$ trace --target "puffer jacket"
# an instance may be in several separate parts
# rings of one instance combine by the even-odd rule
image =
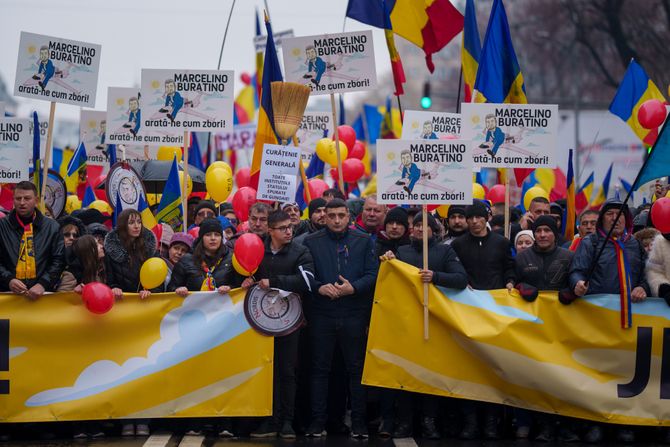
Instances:
[[[141,263],[133,265],[131,263],[130,256],[122,244],[117,230],[115,229],[108,234],[105,239],[104,244],[105,253],[108,267],[107,272],[107,285],[111,288],[119,288],[125,292],[137,292],[141,290],[140,275]],[[145,250],[144,255],[145,259],[159,255],[156,251],[156,239],[154,235],[150,230],[143,228],[140,237],[144,238]]]
[[[205,273],[200,265],[195,265],[193,254],[185,254],[173,268],[170,282],[167,288],[168,291],[173,291],[180,287],[185,287],[190,291],[199,291],[206,277]],[[228,284],[232,269],[232,252],[226,245],[226,249],[223,254],[223,258],[212,274],[216,288]],[[215,260],[212,265],[217,262]]]

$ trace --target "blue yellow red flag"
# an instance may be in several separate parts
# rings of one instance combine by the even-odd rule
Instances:
[[[461,52],[463,76],[465,91],[465,102],[471,102],[475,82],[478,68],[481,50],[481,44],[476,17],[476,10],[474,4],[474,0],[467,0],[465,12],[463,32],[463,42]]]
[[[599,209],[608,197],[613,164],[611,164],[599,189],[597,194],[594,198],[590,204],[590,208],[595,209]]]
[[[87,160],[87,156],[85,147],[83,142],[81,142],[76,150],[73,155],[67,167],[67,175],[68,177],[79,171],[79,169],[86,165]]]
[[[567,241],[571,241],[574,237],[576,214],[576,199],[575,182],[573,164],[573,149],[569,149],[569,154],[567,176],[567,194],[566,201],[565,218],[563,219],[564,227],[564,236]]]

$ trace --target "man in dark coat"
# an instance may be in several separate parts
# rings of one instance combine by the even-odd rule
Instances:
[[[409,234],[409,221],[407,212],[404,208],[396,207],[388,211],[384,220],[384,230],[379,233],[376,240],[376,252],[377,256],[381,256],[390,251],[395,254],[400,246],[406,245],[410,243]]]

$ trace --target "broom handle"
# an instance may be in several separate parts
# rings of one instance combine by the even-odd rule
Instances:
[[[309,190],[308,183],[305,170],[302,161],[302,157],[300,157],[299,168],[300,173],[303,184],[303,188],[307,201],[307,203],[311,202],[311,195]],[[297,131],[292,138],[294,147],[299,147],[297,139]],[[312,156],[316,156],[315,154]]]
[[[330,94],[333,123],[335,140],[337,160],[338,180],[338,186],[342,193],[346,198],[342,168],[342,163],[340,149],[340,143],[337,122],[335,99],[335,97],[333,93]]]

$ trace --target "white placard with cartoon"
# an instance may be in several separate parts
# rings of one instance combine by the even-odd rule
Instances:
[[[179,129],[193,131],[218,131],[233,128],[234,75],[233,71],[222,71],[210,70],[202,71],[186,70],[142,69],[141,82],[142,126],[150,130]]]
[[[334,134],[334,128],[332,118],[332,114],[328,112],[305,112],[297,134],[299,145],[302,151],[302,161],[309,161],[315,152],[317,142],[326,135],[326,131],[329,138]]]
[[[142,107],[143,99],[138,89],[118,87],[108,87],[107,118],[109,130],[106,134],[106,144],[112,144],[162,146],[183,146],[183,130],[171,127],[150,130],[143,127],[142,120],[144,116]]]
[[[101,47],[100,45],[36,34],[25,32],[21,32],[14,95],[24,97],[69,104],[84,107],[95,107]]]
[[[404,112],[404,118],[402,130],[402,135],[403,139],[411,140],[422,139],[459,139],[461,131],[461,115],[458,113],[452,113],[408,110]]]
[[[377,88],[377,83],[373,43],[371,31],[362,31],[337,34],[328,34],[315,36],[299,37],[284,40],[282,51],[286,81],[294,82],[310,86],[314,95],[371,90]]]
[[[377,156],[378,202],[385,204],[464,204],[472,202],[472,170],[473,166],[471,142],[464,140],[393,140],[379,139],[377,143]]]
[[[81,110],[80,117],[80,142],[83,142],[86,150],[88,164],[96,166],[109,166],[109,146],[105,144],[106,124],[106,111]]]
[[[557,165],[556,154],[559,116],[557,105],[503,104],[481,103],[462,103],[462,138],[474,140],[473,155],[475,165],[482,167],[535,168],[553,168]]]
[[[288,146],[265,144],[263,147],[263,151],[260,170],[257,197],[260,200],[265,200],[285,202],[294,202],[297,186],[297,175],[299,167],[301,153],[300,149],[293,146]]]
[[[29,160],[32,144],[29,128],[30,128],[30,120],[13,118],[2,118],[0,121],[0,183],[16,183],[29,180]]]

